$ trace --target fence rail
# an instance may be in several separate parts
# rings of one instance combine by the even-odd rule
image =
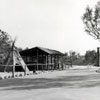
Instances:
[[[54,63],[44,64],[39,63],[37,64],[25,64],[28,66],[32,66],[35,65],[33,66],[38,65],[56,65]],[[0,66],[14,66],[12,65],[3,65],[1,64]],[[17,66],[23,66],[21,65],[14,65]],[[60,64],[62,63],[58,63],[56,64]]]

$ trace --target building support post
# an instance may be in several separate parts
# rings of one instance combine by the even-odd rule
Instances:
[[[49,58],[47,54],[47,70],[49,70],[49,60],[48,62]]]
[[[56,57],[54,55],[54,70],[56,70]]]
[[[53,69],[52,66],[52,55],[50,56],[51,60],[51,71]]]
[[[58,59],[57,58],[58,65],[58,71],[60,69],[59,62],[59,56],[57,57]]]
[[[46,65],[45,70],[48,70],[48,55],[46,55]]]
[[[38,70],[38,62],[39,64],[38,59],[39,59],[38,54],[38,47],[37,49],[37,66],[36,70]]]
[[[44,61],[44,55],[41,55],[42,61],[42,63],[41,68],[43,72],[44,70],[45,65],[43,64],[45,64]]]

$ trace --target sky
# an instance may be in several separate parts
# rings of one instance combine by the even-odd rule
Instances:
[[[78,52],[81,54],[86,54],[84,53],[88,50],[96,50],[96,49],[100,44],[100,42],[87,34],[84,30],[84,25],[81,18],[82,18],[83,13],[85,12],[85,8],[86,8],[88,4],[90,7],[94,7],[98,0],[0,0],[0,29],[10,34],[13,40],[16,36],[17,37],[16,46],[25,49],[26,47],[31,48],[38,46],[53,49],[63,52],[74,51]]]

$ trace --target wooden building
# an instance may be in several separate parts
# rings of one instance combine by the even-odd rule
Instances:
[[[62,65],[60,60],[63,55],[64,54],[58,51],[45,48],[39,47],[33,47],[35,48],[28,49],[20,52],[21,55],[28,67],[30,71],[35,70],[52,70],[59,69],[63,67],[63,65]]]

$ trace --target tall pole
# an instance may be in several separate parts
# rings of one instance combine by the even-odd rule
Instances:
[[[98,46],[97,48],[97,65],[99,68],[100,62],[99,50],[100,48]]]
[[[14,48],[12,48],[12,55],[13,61],[12,72],[12,76],[14,79],[15,69],[15,63],[14,52]]]
[[[12,55],[12,60],[13,58],[12,62],[13,60],[12,72],[12,77],[14,77],[15,69],[15,62],[16,64],[14,53],[14,49],[16,38],[15,39],[12,43],[12,49],[11,47]]]

